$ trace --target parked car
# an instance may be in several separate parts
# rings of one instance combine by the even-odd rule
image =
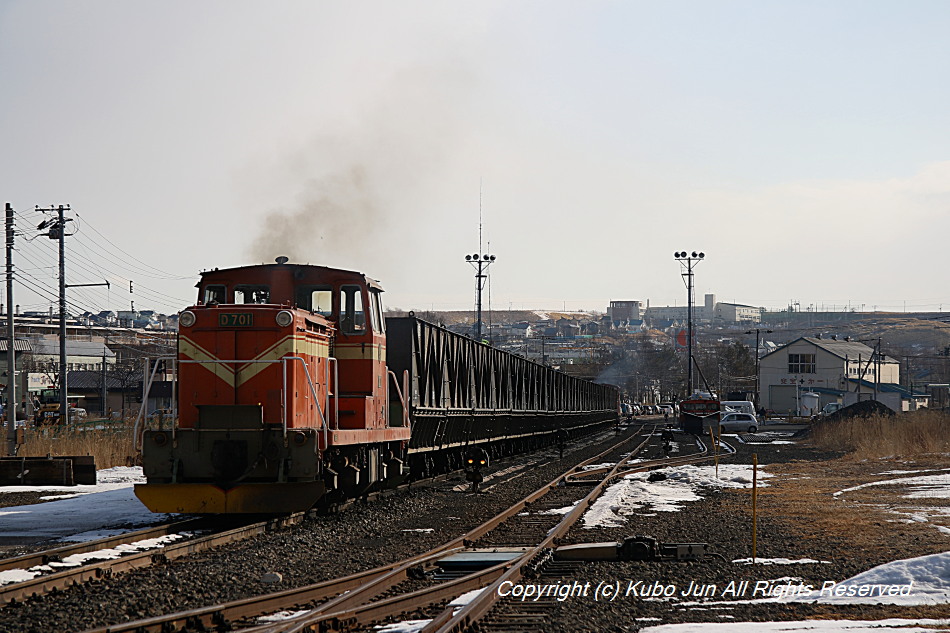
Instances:
[[[721,414],[719,425],[720,432],[744,432],[753,433],[757,431],[759,425],[758,421],[754,415],[747,413],[730,412]]]
[[[822,417],[830,415],[837,412],[842,407],[842,403],[833,402],[831,403],[827,403],[824,407],[817,415]]]

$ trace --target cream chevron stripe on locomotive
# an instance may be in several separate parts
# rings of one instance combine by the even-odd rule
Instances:
[[[191,360],[201,361],[200,365],[222,380],[232,388],[239,386],[251,379],[267,367],[268,363],[242,361],[237,370],[226,364],[218,362],[218,358],[186,337],[182,336],[179,342],[179,353]],[[328,343],[309,340],[288,335],[254,358],[253,361],[274,361],[297,352],[309,353],[310,355],[327,357],[328,353]]]
[[[329,350],[328,342],[308,340],[304,337],[297,337],[293,335],[288,335],[257,356],[252,360],[274,361],[288,355],[292,355],[299,352],[314,356],[327,357]],[[239,386],[254,377],[268,366],[264,363],[245,363],[238,367],[236,384]],[[319,377],[311,375],[312,380],[319,382]]]
[[[179,341],[179,354],[190,360],[200,361],[200,365],[222,380],[231,387],[234,388],[235,384],[235,372],[233,368],[225,364],[210,361],[218,361],[217,357],[201,347],[185,336],[180,336]]]

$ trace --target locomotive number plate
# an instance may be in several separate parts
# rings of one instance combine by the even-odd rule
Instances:
[[[218,325],[221,327],[253,327],[253,313],[221,313],[218,317]]]

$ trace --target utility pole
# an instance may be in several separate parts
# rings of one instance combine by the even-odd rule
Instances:
[[[65,217],[64,212],[70,210],[69,205],[60,205],[56,207],[41,208],[37,205],[36,210],[46,213],[57,213],[54,218],[43,221],[37,228],[38,230],[49,229],[46,235],[50,240],[58,240],[59,256],[59,339],[60,356],[58,381],[60,400],[60,423],[64,424],[68,423],[66,361],[66,310],[65,257],[65,223],[73,220]]]
[[[57,207],[41,208],[37,205],[36,210],[48,213],[56,213],[56,217],[43,221],[37,228],[38,230],[49,229],[46,235],[49,239],[58,240],[59,260],[59,343],[60,353],[59,366],[60,424],[68,424],[67,376],[66,325],[67,312],[66,307],[66,288],[71,287],[100,286],[109,286],[108,282],[97,284],[83,284],[67,285],[65,278],[65,249],[66,223],[74,220],[65,217],[65,212],[71,210],[69,205],[61,205]]]
[[[755,369],[755,384],[756,404],[757,406],[761,404],[759,371],[759,360],[760,336],[761,328],[754,328],[756,335]],[[765,329],[765,333],[773,333],[773,331],[769,329]],[[744,332],[747,334],[751,334],[752,330]]]
[[[880,380],[880,376],[882,364],[881,353],[881,340],[880,336],[877,340],[875,359],[876,357],[875,368],[875,379],[874,396],[875,400],[878,400]]]
[[[102,383],[101,390],[101,403],[102,401],[101,409],[102,417],[106,419],[107,407],[106,405],[108,392],[107,387],[107,361],[106,354],[107,344],[106,346],[107,339],[104,337],[102,357],[101,378]]]
[[[16,384],[16,367],[13,286],[13,269],[12,256],[14,241],[14,212],[11,203],[6,203],[5,213],[6,243],[6,278],[7,300],[7,366],[8,370],[7,385],[7,400],[6,415],[7,421],[6,454],[10,456],[14,455],[16,451],[16,407],[17,403]]]
[[[688,294],[687,310],[688,328],[688,364],[687,387],[687,397],[692,396],[693,370],[693,356],[692,352],[693,342],[693,322],[692,317],[693,295],[693,268],[698,262],[703,260],[705,256],[702,252],[698,253],[694,251],[690,254],[684,251],[674,253],[675,259],[681,263],[681,267],[685,271],[680,275],[686,278]]]
[[[66,330],[66,295],[65,272],[65,227],[64,206],[59,204],[57,217],[58,216],[57,232],[59,251],[59,296],[60,318],[59,324],[60,362],[59,376],[60,394],[60,423],[64,425],[68,424],[67,377]],[[50,230],[50,239],[54,239],[53,235],[54,231]]]

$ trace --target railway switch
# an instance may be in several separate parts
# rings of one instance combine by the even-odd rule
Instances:
[[[597,561],[659,561],[666,562],[699,560],[708,554],[708,543],[660,543],[655,538],[647,536],[633,536],[618,542],[586,543],[557,547],[554,556],[556,560]]]

